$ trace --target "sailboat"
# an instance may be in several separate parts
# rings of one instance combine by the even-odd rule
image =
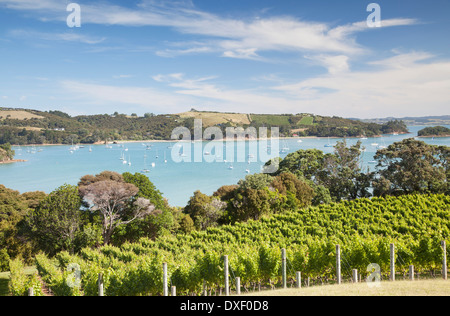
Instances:
[[[130,167],[132,163],[131,162],[131,158],[129,155],[129,159],[128,164]]]
[[[283,141],[283,143],[284,147],[282,148],[281,153],[288,153],[288,152],[290,149],[288,146],[286,141]]]
[[[164,163],[167,163],[168,162],[166,158],[166,152],[164,152]]]
[[[324,145],[324,147],[330,148],[328,147],[333,147],[335,146],[331,144],[330,141],[330,137],[328,137],[328,144]]]
[[[384,138],[382,138],[383,145],[380,145],[376,148],[380,149],[384,149],[387,148],[387,147],[384,141]]]
[[[147,168],[147,164],[146,160],[147,156],[145,154],[144,157],[144,169],[141,171],[144,173],[148,173],[151,171]]]
[[[90,146],[89,148],[89,152],[92,152],[92,147]]]

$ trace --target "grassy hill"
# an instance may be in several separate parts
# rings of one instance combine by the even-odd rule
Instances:
[[[147,114],[143,117],[117,113],[111,114],[87,115],[73,117],[60,111],[40,111],[24,109],[0,109],[0,144],[10,143],[14,145],[39,144],[62,144],[81,143],[90,144],[98,142],[135,140],[170,140],[172,131],[177,127],[188,127],[193,135],[194,119],[202,119],[203,127],[217,126],[222,129],[224,135],[227,127],[268,127],[279,127],[281,136],[291,136],[295,134],[300,136],[335,137],[359,137],[364,135],[368,137],[395,132],[400,133],[408,132],[406,126],[402,121],[391,121],[383,124],[369,123],[344,118],[319,116],[311,114],[285,114],[281,115],[269,114],[257,114],[202,112],[193,110],[184,113],[159,115]]]

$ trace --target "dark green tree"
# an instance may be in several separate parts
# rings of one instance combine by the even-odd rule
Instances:
[[[38,248],[50,254],[54,254],[63,250],[71,252],[75,252],[76,239],[81,231],[82,223],[81,198],[78,192],[78,186],[64,185],[54,191],[39,203],[38,207],[29,214],[27,218],[27,223],[29,227],[33,241],[36,243]]]
[[[425,142],[416,140],[411,138],[393,144],[384,149],[378,151],[375,157],[377,164],[377,177],[373,182],[374,194],[379,196],[415,193],[449,193],[449,188],[448,178],[449,176],[449,166],[450,148],[446,146],[437,146],[426,144]]]

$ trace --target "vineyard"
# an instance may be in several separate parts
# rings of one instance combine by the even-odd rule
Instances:
[[[414,265],[417,273],[434,273],[442,268],[443,253],[440,243],[450,236],[450,197],[445,195],[407,195],[409,196],[363,199],[291,211],[254,221],[216,228],[190,234],[160,238],[155,241],[143,239],[136,243],[127,243],[120,247],[104,246],[99,249],[85,249],[75,256],[63,251],[53,258],[41,254],[36,257],[36,263],[41,278],[55,295],[78,295],[93,296],[98,294],[98,275],[102,272],[105,292],[107,296],[161,295],[163,287],[163,263],[168,263],[169,285],[176,286],[178,295],[200,295],[206,286],[210,295],[218,294],[224,281],[223,256],[228,255],[231,277],[239,277],[244,290],[254,290],[261,287],[275,287],[281,283],[281,247],[287,250],[288,277],[294,280],[295,271],[301,271],[303,277],[327,282],[335,278],[335,248],[338,243],[341,247],[343,277],[351,278],[351,269],[357,269],[364,275],[368,265],[375,262],[379,265],[384,276],[389,273],[390,244],[395,243],[397,273],[406,273],[410,265]]]

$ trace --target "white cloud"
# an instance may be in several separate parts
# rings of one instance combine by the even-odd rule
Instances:
[[[254,60],[261,59],[256,52],[258,48],[248,48],[246,49],[237,49],[233,51],[226,51],[223,53],[223,57],[235,58],[244,59],[252,59]]]
[[[404,116],[405,112],[409,115],[421,115],[442,114],[447,111],[450,98],[448,91],[450,91],[450,61],[438,61],[426,63],[418,63],[432,56],[425,53],[409,53],[370,63],[381,67],[374,71],[347,72],[327,75],[305,80],[295,84],[274,87],[274,89],[298,98],[303,96],[304,91],[316,91],[306,103],[317,113],[332,115],[342,115],[354,117]]]
[[[214,81],[215,77],[207,77],[192,79],[180,74],[176,75],[157,75],[154,79],[173,88],[175,93],[196,98],[198,104],[209,104],[205,109],[219,111],[225,107],[228,111],[260,113],[290,113],[309,112],[328,116],[332,115],[363,118],[392,116],[419,115],[439,115],[446,114],[450,100],[450,76],[450,61],[428,61],[433,56],[427,53],[413,52],[369,63],[377,69],[362,71],[347,71],[343,57],[341,68],[326,75],[319,76],[288,85],[264,86],[252,89],[238,89],[217,85]],[[328,63],[339,65],[339,58]],[[284,81],[278,76],[276,81]]]
[[[114,74],[113,79],[126,79],[134,77],[131,75],[120,74],[122,75],[115,75]]]
[[[326,68],[327,68],[330,74],[335,74],[349,71],[350,68],[349,63],[349,57],[344,55],[333,56],[331,55],[327,55],[319,54],[321,55],[311,56],[305,56],[305,58],[309,59]]]
[[[91,45],[96,44],[102,43],[107,38],[103,37],[99,38],[70,32],[60,33],[50,33],[40,32],[28,30],[12,30],[8,33],[10,37],[18,38],[16,37],[33,38],[37,38],[48,41],[58,41],[73,42],[77,42]]]
[[[364,52],[364,48],[357,44],[353,37],[355,33],[372,30],[367,25],[366,21],[333,27],[326,23],[310,21],[304,21],[287,16],[266,18],[255,17],[254,19],[242,20],[221,17],[217,15],[195,9],[191,1],[172,2],[151,0],[153,1],[141,1],[134,9],[104,2],[100,4],[96,3],[82,4],[82,15],[83,25],[92,24],[131,26],[158,26],[174,28],[181,33],[203,36],[209,40],[201,45],[186,45],[178,49],[157,50],[156,54],[163,57],[173,57],[178,55],[219,52],[224,57],[263,60],[260,53],[266,51],[312,53],[331,55],[354,55]],[[64,20],[67,12],[61,11],[61,2],[54,0],[37,1],[31,0],[17,1],[9,0],[0,0],[7,8],[19,10],[33,10],[38,11],[48,19]],[[415,19],[384,19],[381,27],[387,27],[417,24]],[[331,71],[338,70],[334,67],[330,67]],[[72,38],[72,40],[83,40],[80,38]],[[66,40],[71,40],[66,33]],[[84,39],[87,43],[90,39]]]
[[[106,85],[67,80],[60,83],[62,87],[68,94],[73,95],[73,100],[78,103],[90,103],[100,105],[134,105],[147,110],[151,110],[156,112],[167,113],[178,112],[180,108],[185,109],[191,104],[189,99],[149,87],[130,87]]]

